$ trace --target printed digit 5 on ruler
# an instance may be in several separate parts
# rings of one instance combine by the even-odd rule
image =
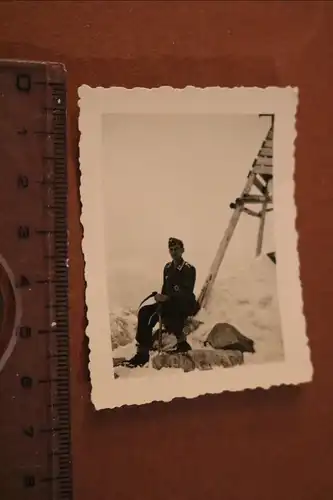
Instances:
[[[65,70],[62,64],[0,60],[0,166],[1,170],[0,199],[0,387],[0,497],[9,500],[70,500],[72,495],[70,440],[68,306],[67,259],[67,219],[66,124],[66,93]]]

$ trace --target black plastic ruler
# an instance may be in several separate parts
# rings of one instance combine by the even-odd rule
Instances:
[[[69,369],[67,228],[66,111],[66,71],[62,64],[52,63],[0,60],[0,283],[0,498],[6,500],[68,500],[72,499]]]

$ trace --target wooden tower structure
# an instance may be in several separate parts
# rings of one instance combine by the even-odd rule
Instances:
[[[255,252],[256,256],[260,255],[262,250],[266,217],[267,213],[273,210],[273,195],[272,191],[273,179],[273,145],[274,123],[274,115],[258,115],[271,117],[271,125],[248,174],[244,188],[237,199],[229,205],[233,212],[229,224],[221,241],[207,277],[198,298],[200,309],[205,307],[228,247],[240,218],[243,213],[253,217],[257,217],[259,222],[256,248]],[[275,254],[272,253],[268,255],[275,264]],[[255,205],[259,206],[259,211],[252,210]]]

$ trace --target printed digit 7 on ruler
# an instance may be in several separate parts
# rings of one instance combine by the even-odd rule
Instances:
[[[69,381],[67,247],[66,97],[65,68],[60,64],[0,60],[0,213],[1,238],[0,243],[0,449],[0,497],[9,500],[70,500],[72,496]]]

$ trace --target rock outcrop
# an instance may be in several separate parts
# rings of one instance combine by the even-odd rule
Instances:
[[[185,354],[163,352],[154,356],[152,360],[152,367],[158,370],[165,368],[180,368],[185,372],[189,372],[195,370],[210,370],[216,367],[221,367],[228,368],[234,366],[243,364],[244,360],[243,353],[239,351],[204,349],[194,349]]]
[[[204,345],[209,345],[215,349],[222,350],[237,350],[237,351],[253,353],[255,352],[253,339],[252,340],[241,333],[232,325],[228,323],[217,323],[212,329],[208,335]]]

